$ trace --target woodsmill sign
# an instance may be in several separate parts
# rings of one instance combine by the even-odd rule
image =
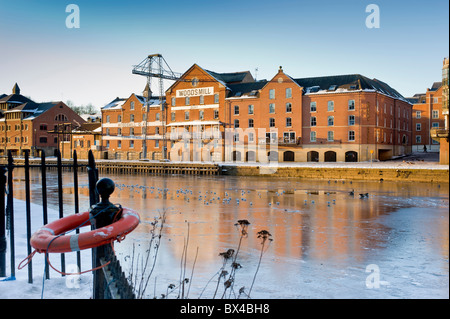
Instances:
[[[214,93],[214,87],[204,87],[202,88],[194,88],[190,89],[178,90],[176,92],[176,96],[177,98],[182,97],[191,97],[202,96],[213,95]]]

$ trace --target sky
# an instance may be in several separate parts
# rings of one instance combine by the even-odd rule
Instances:
[[[76,105],[92,104],[98,109],[117,97],[127,98],[133,93],[142,94],[146,81],[145,77],[132,74],[132,67],[144,60],[149,54],[160,53],[173,71],[183,73],[195,63],[206,69],[218,72],[250,71],[256,79],[271,79],[281,65],[285,73],[295,78],[357,73],[386,82],[406,97],[425,92],[433,83],[441,80],[443,58],[449,55],[449,4],[447,0],[413,1],[361,0],[322,1],[284,0],[173,1],[59,0],[0,0],[0,93],[9,94],[17,81],[23,95],[30,97],[37,102],[52,101],[71,101]],[[68,28],[65,21],[73,12],[65,12],[70,3],[79,7],[79,28]],[[374,12],[365,10],[371,3],[379,7],[379,28],[367,28],[366,19]],[[158,92],[155,80],[152,89]],[[170,83],[165,83],[166,90]]]

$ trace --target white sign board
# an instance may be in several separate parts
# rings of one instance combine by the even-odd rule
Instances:
[[[205,96],[214,94],[214,87],[203,87],[201,88],[194,88],[190,89],[178,90],[176,92],[176,96],[177,98],[186,97]]]

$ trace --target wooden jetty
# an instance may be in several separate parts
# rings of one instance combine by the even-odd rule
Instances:
[[[206,163],[202,163],[176,162],[141,161],[119,160],[96,160],[96,167],[101,174],[109,173],[112,174],[153,174],[157,175],[170,174],[197,175],[221,175],[221,169],[218,164]],[[64,159],[62,162],[63,170],[71,170],[74,162],[70,159]],[[38,167],[41,163],[41,158],[31,158],[29,161],[31,167]],[[46,158],[46,165],[56,169],[56,164],[57,162],[55,158]],[[82,170],[87,166],[88,160],[78,160],[79,169]],[[23,158],[14,158],[14,162],[17,164],[23,164],[24,160]],[[0,164],[7,164],[3,163],[0,160]]]

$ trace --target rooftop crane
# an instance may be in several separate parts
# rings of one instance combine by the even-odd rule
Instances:
[[[147,84],[143,93],[145,100],[146,113],[145,122],[143,147],[144,159],[147,159],[147,129],[149,106],[149,102],[152,96],[151,85],[151,79],[155,78],[159,79],[159,98],[162,121],[163,151],[163,159],[167,160],[166,124],[167,112],[166,104],[164,100],[164,91],[163,80],[172,80],[174,81],[179,80],[182,74],[180,73],[173,72],[161,54],[150,54],[141,63],[133,66],[132,74],[135,74],[147,77]]]

